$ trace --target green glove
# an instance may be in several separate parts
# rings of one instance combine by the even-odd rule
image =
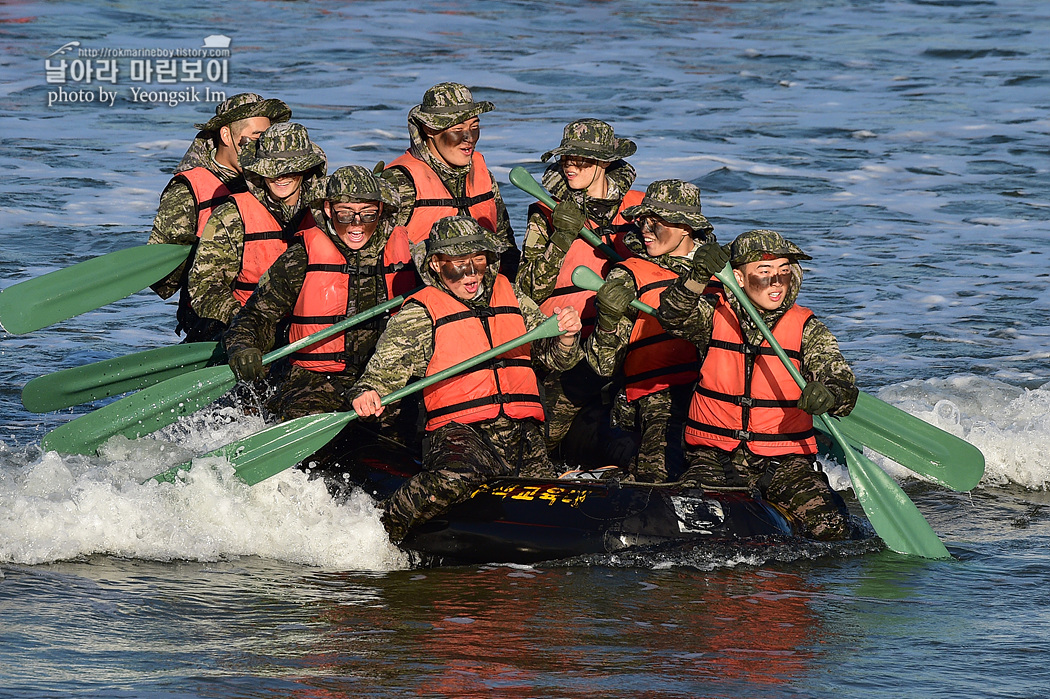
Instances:
[[[811,381],[805,386],[797,403],[798,408],[812,415],[820,415],[829,411],[835,404],[835,398],[828,388],[821,383],[816,381]]]
[[[562,252],[566,252],[581,230],[586,224],[586,217],[573,201],[567,199],[558,203],[552,211],[552,222],[554,230],[550,241]]]
[[[258,348],[251,347],[239,350],[230,355],[229,364],[235,375],[240,381],[259,381],[266,375],[266,369],[262,362],[262,353]]]
[[[619,320],[624,316],[631,303],[636,297],[635,291],[626,279],[605,281],[596,294],[597,316],[597,323],[600,329],[607,332],[615,330]]]
[[[700,246],[693,254],[690,278],[705,286],[716,272],[722,271],[730,259],[729,246],[720,246],[715,242],[709,242]]]

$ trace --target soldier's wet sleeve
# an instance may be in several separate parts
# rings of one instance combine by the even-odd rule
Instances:
[[[661,325],[669,334],[688,340],[702,350],[708,346],[713,326],[714,301],[706,297],[699,291],[694,290],[690,284],[687,276],[681,276],[662,294],[660,303],[656,316]]]
[[[540,339],[532,343],[532,361],[550,370],[565,371],[575,366],[583,357],[583,352],[578,334],[575,341],[570,347],[565,347],[560,341],[559,336]],[[524,317],[527,331],[531,331],[547,320],[548,316],[544,314],[533,300],[523,294],[520,290],[516,289],[521,309]]]
[[[166,244],[193,245],[197,240],[197,212],[195,200],[188,184],[180,179],[173,179],[168,184],[161,195],[158,209],[147,244]],[[170,298],[178,290],[187,262],[183,262],[165,278],[151,285],[151,289],[163,299]]]
[[[841,417],[849,414],[855,406],[859,392],[854,374],[841,352],[836,339],[823,323],[812,316],[804,326],[802,341],[802,375],[808,381],[820,381],[829,389],[836,399],[836,406],[829,412],[833,415]]]
[[[400,226],[406,225],[411,216],[416,199],[416,193],[414,185],[410,177],[398,167],[385,169],[380,176],[397,189],[400,197],[400,204],[396,212],[395,225]]]
[[[630,307],[626,314],[620,319],[612,332],[608,332],[596,325],[594,332],[582,343],[586,360],[598,375],[611,378],[623,361],[638,312]],[[605,279],[614,281],[624,279],[634,288],[633,279],[627,271],[614,266]]]
[[[551,232],[549,222],[534,204],[530,209],[523,249],[522,261],[518,271],[518,282],[522,291],[536,302],[541,303],[553,294],[556,284],[558,274],[566,254],[550,242]]]
[[[195,312],[203,318],[215,319],[227,325],[240,309],[240,304],[233,295],[234,282],[240,270],[244,239],[244,227],[237,208],[233,202],[226,202],[214,210],[203,230],[188,281],[188,288],[191,304]]]
[[[432,323],[424,307],[417,303],[409,302],[394,316],[390,319],[364,371],[352,388],[348,397],[350,401],[368,390],[374,390],[383,396],[401,388],[414,376],[421,377],[425,375],[427,366],[433,354],[433,336]]]
[[[295,244],[283,253],[260,280],[258,287],[231,323],[223,338],[228,356],[241,349],[253,347],[265,352],[273,348],[277,324],[291,313],[304,283],[308,258],[305,248],[301,245]]]

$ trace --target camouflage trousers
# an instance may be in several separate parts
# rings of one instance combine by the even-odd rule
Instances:
[[[628,466],[628,470],[636,481],[658,483],[677,479],[685,469],[685,458],[683,448],[683,433],[692,393],[692,385],[672,387],[628,402],[624,391],[615,400],[612,413],[612,426],[640,433],[640,442],[637,454]]]
[[[429,434],[422,470],[399,487],[386,502],[382,519],[392,542],[397,543],[403,540],[410,529],[439,515],[457,503],[467,499],[481,484],[498,477],[521,475],[529,476],[548,475],[553,471],[544,446],[541,426],[534,421],[499,419],[483,424],[448,423]]]
[[[755,455],[742,446],[731,453],[715,448],[687,446],[685,452],[689,467],[680,481],[700,486],[743,486],[759,491],[766,501],[782,508],[789,513],[807,536],[819,540],[832,540],[849,538],[852,532],[845,503],[840,495],[832,489],[826,476],[817,466],[814,457],[794,454],[777,457],[763,457]]]
[[[547,445],[549,450],[553,449],[566,437],[573,422],[582,409],[589,405],[601,402],[603,388],[607,380],[597,375],[586,362],[581,361],[571,370],[564,372],[553,372],[544,379],[542,386],[546,419]]]

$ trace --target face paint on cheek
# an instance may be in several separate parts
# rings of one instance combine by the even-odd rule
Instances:
[[[480,127],[476,126],[472,128],[463,130],[446,130],[437,134],[437,138],[442,145],[450,148],[455,147],[466,141],[476,145],[480,135]]]
[[[777,275],[760,275],[748,274],[748,285],[753,288],[763,290],[778,282],[785,287],[789,287],[793,277],[791,270]]]

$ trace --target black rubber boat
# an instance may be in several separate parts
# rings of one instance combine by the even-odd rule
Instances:
[[[614,478],[587,478],[593,471],[573,479],[500,478],[482,486],[470,498],[410,532],[401,546],[441,564],[498,562],[529,563],[590,554],[606,554],[640,546],[689,541],[734,542],[761,541],[795,535],[790,522],[775,508],[743,490],[708,491],[677,486],[622,482]],[[337,448],[313,472],[324,477],[330,490],[339,496],[356,485],[382,502],[407,478],[418,471],[420,465],[403,450],[373,443],[365,446],[355,438],[356,446]]]

